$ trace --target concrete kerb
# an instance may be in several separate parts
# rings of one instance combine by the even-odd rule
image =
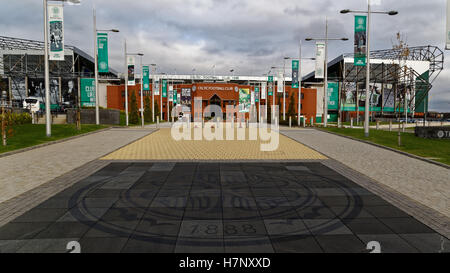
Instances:
[[[415,155],[402,151],[382,145],[378,144],[368,141],[359,139],[349,136],[347,136],[336,133],[321,129],[317,128],[314,129],[319,131],[335,135],[341,137],[357,141],[377,147],[385,149],[394,152],[416,159],[429,163],[448,169],[450,169],[449,165],[432,160],[422,157]]]

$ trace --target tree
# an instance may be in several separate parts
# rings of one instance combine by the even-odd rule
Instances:
[[[139,124],[139,111],[136,98],[135,92],[132,92],[131,96],[130,107],[130,114],[129,123],[134,124]]]
[[[146,96],[144,102],[145,107],[144,108],[144,121],[147,122],[151,122],[152,120],[152,111],[150,103],[150,99],[149,96]]]
[[[295,96],[294,98],[294,93],[293,91],[290,98],[289,107],[288,105],[288,110],[287,115],[289,119],[290,116],[292,120],[295,120],[295,117],[296,113],[294,108]]]

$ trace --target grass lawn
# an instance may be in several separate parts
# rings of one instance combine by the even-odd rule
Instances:
[[[0,144],[0,153],[3,153],[11,151],[41,144],[48,142],[62,139],[86,133],[109,127],[108,126],[96,125],[82,125],[80,132],[77,130],[75,125],[52,125],[52,137],[48,138],[46,135],[46,125],[37,125],[27,124],[23,125],[14,126],[13,129],[14,131],[12,136],[7,138],[7,146],[5,147]]]
[[[402,133],[401,136],[402,146],[398,147],[397,132],[391,132],[379,130],[371,130],[369,138],[364,137],[364,129],[353,129],[331,128],[322,128],[323,130],[327,130],[336,133],[368,141],[416,155],[450,165],[450,140],[426,139],[420,138],[410,133]]]

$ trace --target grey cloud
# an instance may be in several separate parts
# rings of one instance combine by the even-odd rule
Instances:
[[[66,7],[65,13],[66,42],[74,45],[92,54],[93,49],[92,8],[94,2],[97,10],[97,23],[99,28],[119,28],[121,33],[111,34],[110,43],[111,65],[118,70],[123,70],[123,41],[126,37],[129,51],[144,51],[146,62],[158,63],[160,69],[171,72],[176,68],[178,73],[191,73],[193,66],[200,73],[211,73],[211,66],[216,63],[216,72],[228,74],[230,69],[234,68],[237,74],[249,74],[260,75],[267,72],[271,66],[283,64],[282,57],[287,55],[294,57],[298,55],[299,41],[303,40],[303,55],[310,58],[314,53],[314,42],[304,42],[306,36],[324,36],[325,16],[329,18],[330,25],[329,36],[346,37],[350,38],[349,42],[331,42],[329,48],[330,59],[353,50],[352,41],[354,20],[352,15],[341,15],[338,11],[345,8],[358,9],[366,9],[365,1],[357,0],[336,1],[328,0],[285,0],[281,1],[265,0],[143,0],[139,1],[115,0],[82,1],[82,5]],[[392,40],[398,30],[406,35],[411,46],[432,44],[443,48],[445,35],[445,4],[443,0],[411,1],[406,0],[392,1],[381,0],[381,6],[374,6],[375,10],[385,10],[396,9],[401,13],[397,16],[374,15],[372,22],[372,49],[392,48]],[[0,29],[2,29],[2,35],[41,40],[43,35],[42,10],[42,1],[28,0],[2,2]],[[431,104],[435,109],[450,110],[449,104],[450,68],[446,69],[435,83],[432,91]],[[306,63],[306,68],[313,69],[313,63]]]

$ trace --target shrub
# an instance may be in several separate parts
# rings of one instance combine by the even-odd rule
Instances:
[[[30,114],[28,113],[23,113],[19,114],[15,113],[6,113],[3,115],[0,114],[0,123],[4,117],[9,127],[10,126],[18,125],[31,124],[32,122],[32,118]]]
[[[151,122],[152,120],[152,111],[150,103],[150,99],[147,95],[145,98],[144,105],[145,105],[144,110],[144,118],[145,122]]]
[[[132,124],[138,124],[139,122],[139,110],[137,104],[136,96],[134,92],[132,92],[131,97],[130,106],[130,110],[129,123]]]

